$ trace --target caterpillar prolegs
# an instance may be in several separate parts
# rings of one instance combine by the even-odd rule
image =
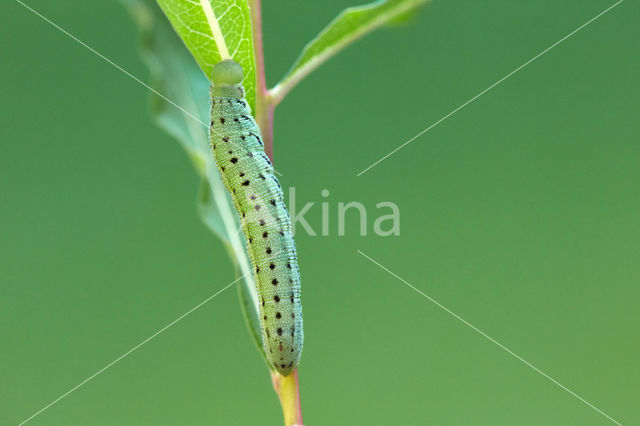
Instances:
[[[288,375],[299,362],[303,343],[302,312],[300,298],[300,277],[295,246],[289,214],[286,208],[282,189],[274,173],[274,168],[265,153],[260,130],[251,113],[242,84],[243,72],[240,65],[231,60],[225,60],[215,65],[212,72],[211,103],[210,144],[225,185],[241,218],[242,229],[246,239],[249,256],[253,265],[259,300],[259,312],[264,350],[271,365],[283,375]]]

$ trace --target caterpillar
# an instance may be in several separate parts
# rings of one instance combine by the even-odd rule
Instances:
[[[216,64],[212,69],[211,100],[210,145],[224,184],[230,194],[236,209],[241,218],[241,225],[247,244],[247,250],[253,267],[258,296],[259,315],[264,350],[269,364],[283,375],[288,375],[299,363],[303,341],[302,314],[300,295],[300,276],[295,245],[289,213],[285,205],[283,191],[274,173],[274,169],[264,150],[261,133],[245,97],[242,66],[229,59]]]

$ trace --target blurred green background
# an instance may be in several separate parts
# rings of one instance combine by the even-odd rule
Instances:
[[[303,279],[305,346],[300,370],[304,419],[310,425],[603,425],[612,423],[355,252],[360,249],[623,424],[640,424],[638,349],[640,278],[640,79],[640,4],[628,0],[361,177],[355,174],[614,3],[605,1],[437,1],[430,4],[409,27],[379,30],[343,53],[305,80],[277,109],[275,157],[285,187],[296,186],[298,206],[316,201],[307,218],[319,230],[322,200],[330,202],[331,236],[311,237],[299,231],[297,241]],[[155,126],[149,114],[149,92],[12,0],[1,3],[0,195],[0,425],[17,424],[233,280],[235,271],[222,245],[198,219],[195,207],[198,179],[180,145]],[[234,290],[228,290],[31,421],[35,425],[281,425],[281,412],[266,369],[247,332]],[[33,2],[28,4],[144,81],[149,73],[138,56],[137,30],[120,2]],[[302,47],[349,1],[264,1],[265,50],[270,85],[285,73]],[[369,207],[371,231],[377,202],[393,201],[402,209],[400,237],[359,236],[356,214],[349,217],[346,237],[337,237],[335,221],[338,202],[358,201]]]

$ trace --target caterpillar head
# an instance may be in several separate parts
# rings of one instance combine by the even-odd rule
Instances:
[[[218,63],[213,67],[212,74],[212,80],[215,86],[230,85],[236,85],[241,83],[243,78],[243,70],[240,64],[237,63],[231,59],[228,59]]]

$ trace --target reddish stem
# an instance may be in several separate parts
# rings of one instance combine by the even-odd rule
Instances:
[[[256,110],[255,115],[263,137],[265,152],[273,163],[273,119],[275,106],[270,101],[270,94],[267,88],[265,72],[262,27],[261,0],[253,0],[249,2],[252,22],[252,28],[254,44],[254,51],[256,66]]]
[[[274,115],[275,104],[266,85],[262,31],[261,0],[249,0],[254,44],[254,52],[256,64],[256,107],[255,116],[263,137],[265,152],[273,163]],[[283,376],[276,372],[271,373],[273,385],[282,405],[285,426],[298,426],[303,424],[300,400],[300,392],[298,370],[296,369],[288,376]]]
[[[274,162],[273,153],[273,146],[274,130],[273,126],[274,120],[274,106],[270,104],[266,104],[263,108],[261,112],[256,115],[256,119],[259,126],[260,127],[264,142],[264,146],[265,152],[272,162]]]
[[[298,374],[298,370],[294,369],[288,376],[283,376],[276,372],[271,372],[272,382],[275,390],[279,397],[283,410],[284,420],[285,426],[304,426],[302,415],[300,400],[300,394]]]
[[[266,85],[266,81],[264,69],[264,56],[262,31],[261,8],[261,4],[260,0],[254,0],[250,2],[250,10],[252,22],[252,26],[254,45],[254,52],[257,70],[257,89],[258,93],[266,94],[267,90]]]

